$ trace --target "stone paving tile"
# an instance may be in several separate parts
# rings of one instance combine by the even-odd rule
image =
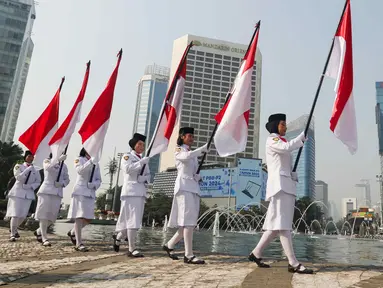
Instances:
[[[76,288],[90,287],[95,288],[134,287],[208,287],[239,287],[247,274],[254,270],[254,266],[247,262],[241,262],[237,257],[237,262],[233,262],[233,257],[210,256],[205,258],[208,264],[204,265],[189,265],[185,264],[181,261],[172,261],[164,257],[133,259],[128,259],[126,262],[107,265],[90,270],[54,284],[48,287],[57,288],[71,287]]]
[[[370,279],[375,277],[383,275],[383,271],[375,270],[366,270],[362,268],[352,269],[348,267],[344,267],[343,270],[339,271],[339,267],[330,268],[320,269],[316,274],[312,275],[304,275],[294,274],[292,280],[292,287],[297,288],[315,287],[316,288],[333,288],[356,287],[383,287],[383,282],[380,283],[380,286],[366,286],[366,283],[362,285],[362,282]]]
[[[62,267],[84,262],[97,260],[116,256],[116,254],[107,254],[95,255],[95,256],[83,254],[78,254],[78,256],[66,257],[58,259],[47,260],[25,261],[9,261],[5,264],[0,265],[0,284],[3,284],[15,281],[15,280],[29,276],[34,274],[38,274],[49,270],[53,270]]]

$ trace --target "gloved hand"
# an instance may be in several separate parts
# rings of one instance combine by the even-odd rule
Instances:
[[[91,157],[90,159],[91,163],[96,164],[96,162],[94,157]]]
[[[94,183],[90,182],[88,182],[87,187],[90,189],[96,189],[96,185]]]
[[[200,174],[194,174],[194,176],[193,177],[196,182],[200,182],[201,181],[201,177]]]
[[[23,184],[23,189],[28,190],[32,189],[31,185],[29,184]]]
[[[142,175],[139,175],[138,177],[138,181],[137,179],[138,183],[145,183],[147,181],[147,177]]]
[[[65,161],[67,159],[67,155],[64,154],[60,156],[58,160],[59,160],[59,162]]]
[[[202,152],[207,153],[209,152],[210,148],[208,148],[208,143],[207,143],[200,148],[202,148]]]
[[[291,179],[296,182],[300,182],[298,180],[298,176],[297,172],[291,172]]]
[[[146,164],[148,164],[150,159],[150,157],[143,157],[140,161],[143,165]]]
[[[56,188],[60,188],[64,187],[64,184],[61,182],[59,182],[55,181],[54,185]]]
[[[299,138],[302,142],[306,142],[308,139],[304,134],[304,132],[303,132],[298,136]]]
[[[146,182],[149,183],[150,183],[151,179],[151,175],[150,174],[145,176],[146,178]]]

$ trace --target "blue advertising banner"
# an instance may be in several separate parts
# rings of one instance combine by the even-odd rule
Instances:
[[[218,169],[213,169],[201,170],[200,174],[203,181],[200,185],[201,197],[228,197],[230,188],[230,170],[232,171],[231,188],[231,196],[235,196],[235,188],[237,183],[236,174],[236,169],[231,168],[220,168]]]
[[[242,207],[248,204],[253,205],[259,206],[260,201],[261,202],[263,182],[262,160],[260,159],[238,158],[238,189],[236,195],[236,201],[237,209]]]

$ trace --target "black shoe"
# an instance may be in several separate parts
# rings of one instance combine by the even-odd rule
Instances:
[[[35,232],[34,230],[34,235],[36,236],[36,240],[40,243],[42,243],[42,236],[37,233],[37,229]]]
[[[83,252],[87,252],[90,250],[87,248],[82,244],[81,244],[77,247],[75,247],[76,252],[77,251]]]
[[[112,237],[114,240],[113,247],[115,252],[119,252],[120,246],[120,244],[117,245],[117,243],[120,243],[121,241],[117,239],[117,235],[113,235]]]
[[[70,237],[70,239],[73,245],[76,246],[77,242],[76,244],[76,240],[75,235],[72,235],[70,230],[67,234],[68,237]]]
[[[47,247],[51,247],[51,243],[47,240],[43,242],[42,245],[42,246]]]
[[[205,264],[205,261],[201,259],[199,259],[194,256],[193,256],[190,258],[189,258],[185,256],[184,257],[184,263],[189,264]]]
[[[145,256],[137,249],[135,249],[131,252],[129,251],[127,256],[129,257],[140,258]]]
[[[270,268],[270,265],[266,264],[262,261],[262,258],[257,258],[252,252],[248,257],[249,261],[254,262],[256,263],[258,267],[263,268]]]
[[[168,256],[173,260],[179,260],[178,256],[173,253],[171,253],[175,250],[173,249],[168,248],[165,244],[162,248],[163,250],[167,252]]]
[[[288,272],[292,273],[305,274],[312,274],[315,272],[311,269],[309,269],[300,264],[296,267],[294,267],[289,264],[288,267]]]
[[[12,236],[17,239],[21,237],[20,236],[18,232],[17,232]],[[11,230],[9,229],[10,234],[11,232]]]

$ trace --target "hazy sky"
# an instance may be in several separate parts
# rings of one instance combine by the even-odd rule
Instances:
[[[101,165],[105,165],[116,147],[118,152],[127,152],[132,130],[138,82],[146,66],[154,63],[170,67],[173,40],[187,33],[247,44],[252,34],[255,23],[260,19],[262,23],[258,44],[263,56],[261,116],[260,158],[264,157],[266,131],[263,127],[270,113],[286,112],[289,121],[309,112],[313,98],[345,0],[324,0],[318,1],[296,0],[253,0],[249,1],[215,0],[174,1],[86,0],[39,0],[33,34],[35,46],[15,136],[16,139],[41,113],[53,96],[63,75],[67,77],[61,95],[60,123],[68,113],[79,92],[87,61],[92,60],[91,72],[82,112],[82,121],[103,89],[116,63],[116,55],[120,48],[125,49],[116,86],[113,111],[104,149]],[[360,1],[352,0],[354,67],[354,91],[359,137],[359,151],[353,157],[329,129],[329,122],[334,96],[334,81],[330,79],[325,80],[315,114],[316,150],[316,178],[329,183],[329,199],[335,201],[340,212],[340,198],[345,197],[361,197],[361,189],[353,187],[361,178],[370,179],[373,199],[377,200],[378,188],[375,177],[379,170],[378,143],[374,112],[375,102],[375,81],[383,79],[383,42],[381,35],[383,0]],[[80,137],[77,133],[70,143],[67,163],[73,185],[75,178],[73,159],[81,147]],[[65,192],[64,202],[69,203],[72,184]],[[105,175],[102,187],[107,187],[108,179]]]

